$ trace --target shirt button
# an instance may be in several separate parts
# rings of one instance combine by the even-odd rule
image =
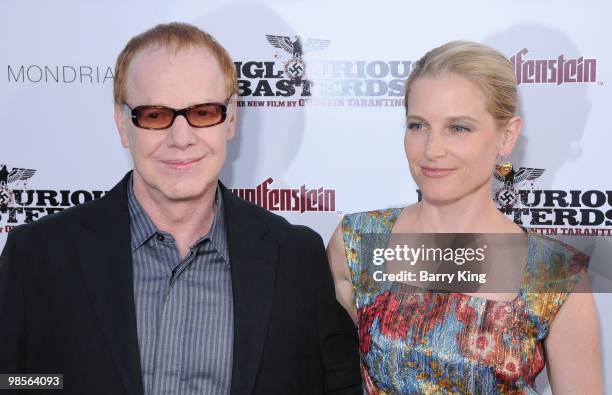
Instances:
[[[165,238],[162,234],[157,234],[156,238],[157,238],[158,241],[162,242],[166,239]]]

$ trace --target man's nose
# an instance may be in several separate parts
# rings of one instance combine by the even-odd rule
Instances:
[[[167,139],[169,146],[176,147],[180,149],[184,149],[196,142],[197,138],[196,134],[192,126],[188,123],[186,118],[182,115],[178,115],[175,119],[172,125],[168,131]]]

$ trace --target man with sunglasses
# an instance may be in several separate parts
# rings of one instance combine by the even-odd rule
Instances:
[[[236,71],[227,51],[208,34],[188,24],[173,23],[157,26],[131,39],[117,59],[114,87],[115,119],[123,146],[130,150],[134,167],[105,197],[15,229],[10,233],[0,261],[0,373],[63,373],[64,394],[361,394],[355,327],[343,309],[337,304],[321,238],[308,228],[290,225],[285,220],[234,196],[218,180],[236,125]]]

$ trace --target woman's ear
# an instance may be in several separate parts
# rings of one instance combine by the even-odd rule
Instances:
[[[516,143],[521,132],[523,123],[521,117],[516,116],[507,121],[501,132],[502,133],[500,141],[499,155],[505,157],[509,156],[513,149]]]

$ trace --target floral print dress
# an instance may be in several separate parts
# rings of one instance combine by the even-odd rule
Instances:
[[[386,283],[374,281],[372,275],[372,263],[362,262],[362,234],[380,234],[382,244],[387,240],[401,209],[389,209],[346,215],[342,223],[345,250],[355,294],[358,322],[362,374],[367,394],[537,394],[533,382],[545,365],[543,345],[551,323],[586,264],[586,257],[564,243],[533,233],[528,234],[528,256],[517,298],[510,301],[494,301],[457,293],[414,292],[414,288],[402,283]]]

